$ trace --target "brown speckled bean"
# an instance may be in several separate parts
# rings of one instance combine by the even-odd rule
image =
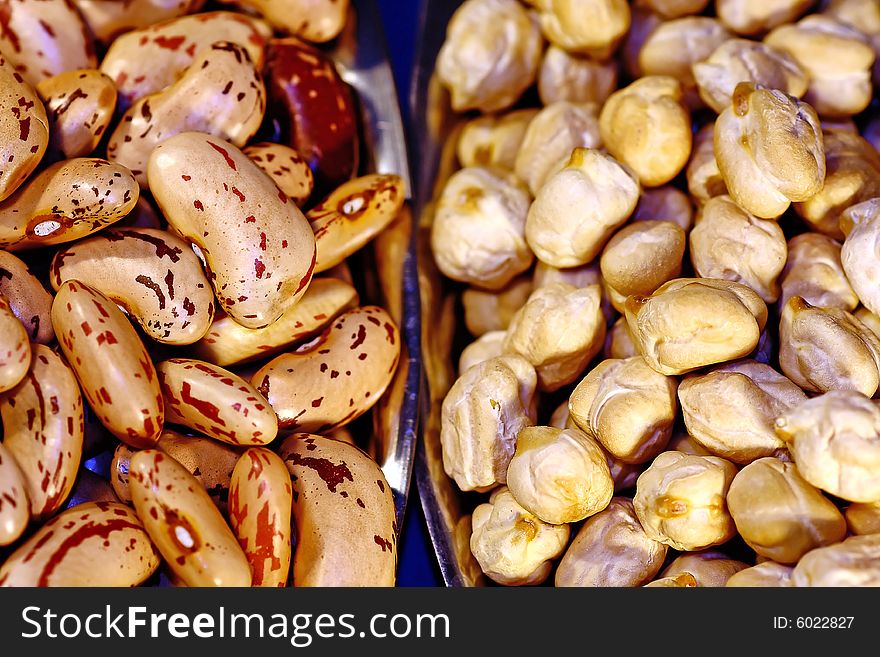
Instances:
[[[4,297],[0,294],[0,394],[17,385],[25,376],[29,368],[31,360],[31,348],[26,329],[13,312],[10,306]]]
[[[290,198],[297,206],[302,207],[311,195],[314,185],[314,176],[305,158],[298,152],[291,147],[279,144],[263,142],[248,146],[242,150],[247,156],[275,182],[276,186]]]
[[[109,502],[79,504],[51,519],[13,553],[0,569],[0,586],[21,587],[132,587],[141,584],[155,572],[159,565],[159,557],[141,523],[132,510],[121,504]]]
[[[148,158],[155,147],[166,139],[184,131],[196,131],[213,135],[241,147],[252,137],[261,124],[266,105],[266,91],[261,77],[245,47],[233,42],[218,41],[197,55],[192,64],[175,83],[163,90],[137,100],[125,113],[111,136],[107,146],[107,158],[130,168],[143,189],[148,183],[146,171]]]
[[[26,528],[30,519],[29,504],[27,493],[27,485],[23,474],[11,453],[0,442],[0,546],[8,545],[16,541]]]
[[[135,508],[151,539],[172,571],[188,586],[251,586],[251,568],[232,532],[208,495],[195,478],[177,461],[157,450],[148,449],[136,453],[131,457],[130,476],[131,492]]]
[[[259,392],[249,383],[238,376],[218,366],[198,360],[180,358],[163,361],[156,367],[165,404],[166,421],[188,427],[212,438],[234,445],[264,445],[269,443],[277,436],[278,426],[276,414]]]
[[[106,428],[121,440],[136,448],[151,447],[157,442],[163,425],[163,402],[155,369],[143,344],[128,320],[113,302],[99,292],[77,281],[67,281],[60,286],[53,303],[51,317],[61,348],[72,368],[92,409]]]
[[[77,280],[94,288],[125,309],[151,339],[161,343],[180,345],[190,344],[200,339],[209,330],[214,314],[214,299],[212,290],[198,259],[186,242],[166,231],[144,228],[113,228],[56,253],[51,266],[51,285],[57,290],[65,280]]]
[[[398,329],[385,310],[375,306],[366,306],[345,313],[317,339],[292,352],[278,356],[255,373],[250,381],[269,401],[279,418],[279,426],[286,429],[310,432],[323,432],[347,423],[360,416],[375,404],[387,388],[397,367],[401,348]]]
[[[96,39],[105,42],[110,42],[117,36],[126,32],[178,17],[201,9],[206,0],[136,0],[126,0],[122,2],[115,0],[73,0]]]
[[[48,120],[45,109],[37,93],[14,68],[12,63],[0,51],[0,137],[0,201],[6,199],[24,182],[37,166],[45,153],[49,140]]]
[[[233,471],[229,497],[229,516],[230,524],[251,565],[253,575],[252,586],[283,587],[287,585],[290,569],[292,544],[291,527],[292,488],[290,475],[285,464],[277,454],[265,448],[251,448],[244,453]]]
[[[297,542],[293,564],[293,586],[394,586],[397,557],[397,530],[392,493],[378,464],[357,448],[327,437],[305,434],[295,434],[282,441],[279,452],[290,473],[293,486],[293,515]]]
[[[56,163],[41,172],[0,205],[0,248],[15,251],[72,241],[89,235],[125,217],[135,205],[139,197],[139,188],[130,171],[123,166],[94,158],[77,158]]]
[[[350,0],[225,0],[242,7],[257,10],[275,28],[313,42],[326,42],[336,37],[344,27]]]
[[[311,280],[316,256],[314,235],[304,215],[249,158],[233,145],[201,133],[187,132],[168,139],[156,148],[150,158],[148,172],[153,194],[169,223],[202,256],[217,298],[226,314],[246,328],[262,328],[274,322],[299,301]]]
[[[55,337],[49,315],[53,298],[29,269],[25,263],[12,253],[0,250],[0,296],[5,297],[15,315],[26,328],[30,341],[47,344]]]
[[[52,149],[58,153],[62,159],[88,156],[94,151],[110,123],[115,109],[117,95],[115,85],[109,77],[95,69],[84,69],[65,72],[42,81],[37,86],[37,90],[45,105],[50,124]]]
[[[61,507],[71,490],[81,461],[84,427],[83,406],[79,388],[71,368],[54,352],[44,345],[33,345],[31,367],[23,381],[0,399],[0,417],[3,421],[4,435],[3,445],[13,455],[26,479],[32,517],[46,517]]]

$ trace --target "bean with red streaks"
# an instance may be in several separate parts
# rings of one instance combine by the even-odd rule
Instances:
[[[0,442],[0,546],[10,545],[18,539],[26,528],[30,519],[29,504],[27,493],[27,484],[23,474],[14,458],[7,448]]]
[[[205,4],[206,0],[178,0],[171,2],[167,0],[127,0],[120,2],[113,0],[73,0],[97,40],[108,43],[121,34],[197,11]]]
[[[0,297],[0,394],[17,385],[25,376],[29,368],[31,360],[31,349],[27,332],[24,326],[14,314],[9,304],[1,294]]]
[[[12,253],[0,249],[0,295],[6,298],[13,313],[25,327],[32,342],[47,344],[55,338],[50,319],[52,297],[24,262]]]

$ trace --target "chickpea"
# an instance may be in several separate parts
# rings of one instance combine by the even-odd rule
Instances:
[[[786,445],[775,433],[775,419],[808,398],[793,382],[766,365],[748,359],[716,368],[707,373],[685,377],[679,386],[678,395],[688,433],[692,438],[711,453],[741,464],[749,463],[761,457],[773,456]]]
[[[579,267],[560,269],[538,260],[535,267],[532,282],[535,289],[559,282],[571,284],[579,288],[586,287],[590,285],[601,285],[601,277],[598,262],[593,262]]]
[[[715,123],[709,123],[699,130],[694,138],[694,147],[686,171],[686,177],[689,191],[699,205],[714,197],[728,194],[727,187],[719,169],[715,153],[714,139]]]
[[[604,354],[607,359],[624,359],[640,355],[631,334],[625,317],[620,317],[615,322],[607,334]]]
[[[669,182],[683,169],[690,155],[692,142],[689,112],[682,102],[683,92],[681,84],[675,78],[667,76],[646,76],[617,91],[610,96],[600,112],[599,122],[602,141],[611,155],[634,170],[641,184],[647,187],[655,187]]]
[[[846,509],[844,514],[849,531],[854,535],[880,534],[880,501],[870,503],[854,503],[849,505]]]
[[[533,289],[532,281],[526,276],[518,276],[505,287],[496,291],[490,291],[472,287],[463,291],[461,297],[464,314],[465,325],[470,333],[475,337],[479,337],[489,332],[507,329],[513,316],[526,302]]]
[[[715,454],[707,449],[686,432],[682,431],[674,434],[670,440],[666,450],[671,451],[677,451],[692,455],[707,456],[714,456]]]
[[[535,3],[539,13],[542,30],[550,42],[567,51],[592,55],[602,59],[610,57],[630,26],[630,8],[627,0],[539,0]]]
[[[670,221],[678,225],[683,231],[688,232],[693,225],[694,220],[692,203],[687,194],[670,185],[653,188],[643,189],[636,208],[631,217],[633,222],[646,221]]]
[[[857,29],[869,38],[876,55],[873,75],[875,85],[880,81],[880,5],[873,0],[829,0],[825,5],[822,13]]]
[[[753,290],[739,283],[716,279],[698,279],[680,278],[667,282],[648,297],[637,296],[628,298],[625,312],[630,331],[640,352],[651,367],[662,374],[679,375],[701,367],[744,357],[755,349],[767,319],[767,306]]]
[[[853,311],[860,302],[848,281],[841,262],[841,246],[839,242],[825,235],[817,233],[803,233],[788,240],[788,256],[781,280],[780,306],[784,307],[790,298],[798,296],[814,306],[839,308],[848,311]]]
[[[772,457],[759,459],[743,468],[734,479],[727,494],[727,505],[739,533],[749,546],[761,555],[782,564],[793,564],[812,549],[842,541],[846,534],[846,522],[837,507],[801,476],[795,464],[782,462]]]
[[[500,172],[482,168],[467,168],[459,171],[449,178],[438,201],[431,234],[431,245],[435,260],[442,273],[452,279],[477,285],[486,289],[498,290],[504,287],[518,274],[529,268],[534,258],[525,240],[525,222],[529,206],[528,194],[518,183]]]
[[[505,486],[493,492],[488,502],[477,506],[472,515],[472,533],[470,541],[471,551],[485,574],[494,581],[506,585],[533,585],[542,583],[549,575],[552,568],[551,560],[556,558],[565,550],[570,532],[569,525],[553,525],[542,521],[519,505]]]
[[[860,321],[876,336],[880,339],[880,317],[863,307],[859,307],[854,314],[856,318]]]
[[[734,574],[748,568],[748,564],[731,558],[721,552],[713,550],[706,550],[700,552],[684,554],[672,561],[660,574],[663,578],[675,577],[683,573],[690,573],[695,579],[698,587],[723,587]]]
[[[744,35],[757,35],[775,27],[794,20],[803,14],[812,5],[814,0],[716,0],[716,11],[723,23],[736,33]]]
[[[790,444],[791,451],[800,473],[808,482],[830,494],[852,502],[880,502],[880,409],[868,398],[855,391],[835,390],[805,401],[776,420],[777,431],[781,438]]]
[[[666,18],[671,19],[683,16],[703,13],[710,0],[644,0],[640,3]]]
[[[551,427],[526,427],[519,432],[516,443],[516,451],[508,466],[507,485],[517,502],[544,522],[558,525],[580,521],[603,510],[612,499],[614,484],[603,452],[591,438],[577,428],[559,429]]]
[[[804,556],[795,567],[792,574],[792,585],[799,587],[880,587],[880,535],[874,534],[863,536],[853,536],[838,544],[813,550]]]
[[[647,470],[638,478],[634,506],[639,519],[647,534],[677,550],[692,551],[723,543],[736,535],[735,527],[725,502],[728,488],[736,473],[736,467],[728,461],[717,457],[688,455],[680,452],[664,452],[658,456]]]
[[[880,291],[877,286],[880,281],[880,264],[877,259],[880,252],[880,197],[850,207],[844,212],[841,224],[847,234],[841,250],[841,264],[852,287],[862,304],[875,315],[880,311]]]
[[[615,496],[604,510],[588,519],[580,529],[563,556],[556,571],[555,584],[559,587],[629,587],[640,586],[652,579],[662,566],[668,549],[666,545],[649,537],[638,520],[631,499]]]
[[[534,290],[526,303],[512,318],[503,346],[504,351],[521,355],[534,366],[537,373],[539,390],[554,391],[576,379],[601,349],[605,338],[606,326],[601,307],[601,290],[597,284],[580,289],[565,283],[557,283]]]
[[[503,343],[507,332],[498,330],[485,333],[476,340],[464,348],[460,356],[458,371],[459,375],[463,374],[469,368],[496,357],[503,355]]]
[[[448,24],[445,41],[438,55],[436,69],[439,79],[450,91],[453,110],[458,111],[477,109],[486,112],[496,111],[510,107],[535,80],[544,43],[539,27],[533,16],[516,0],[466,0],[456,11]]]
[[[856,29],[827,16],[813,14],[794,24],[779,26],[765,37],[765,44],[789,52],[808,73],[810,81],[804,100],[815,108],[819,115],[831,117],[848,117],[859,113],[867,107],[872,98],[871,71],[876,56],[867,38]]]
[[[719,169],[732,199],[742,208],[760,218],[772,219],[782,214],[793,201],[805,201],[821,190],[825,175],[825,164],[823,138],[818,117],[812,107],[777,90],[759,87],[742,81],[735,87],[731,105],[720,114],[715,124],[714,149]]]
[[[561,171],[555,174],[542,186],[529,210],[525,228],[526,239],[539,260],[556,267],[573,267],[586,264],[596,257],[612,234],[633,212],[639,196],[639,186],[631,172],[612,158],[596,150],[577,148],[572,153],[569,162]]]
[[[580,428],[593,437],[616,458],[631,464],[647,462],[662,451],[668,442],[677,410],[675,379],[658,373],[649,367],[641,355],[622,360],[605,360],[588,373],[572,392],[569,401],[570,418]]]
[[[478,117],[466,123],[459,136],[457,146],[457,157],[462,167],[478,167],[497,168],[513,172],[516,157],[530,122],[539,111],[535,109],[514,110],[498,116],[491,115]]]
[[[729,578],[726,584],[727,587],[786,587],[791,586],[791,576],[794,568],[770,561],[766,561],[740,571]]]
[[[690,234],[690,248],[691,258],[695,271],[702,277],[732,280],[750,286],[767,304],[778,300],[779,290],[777,278],[784,268],[787,256],[787,247],[783,231],[776,222],[757,218],[742,209],[727,196],[718,196],[707,201],[700,210],[695,227]]]
[[[543,108],[530,122],[515,160],[515,172],[519,179],[525,182],[534,197],[551,176],[564,168],[569,162],[575,148],[600,148],[601,140],[596,105],[592,103],[575,103],[567,101],[558,101]]]
[[[783,373],[804,390],[815,392],[825,392],[831,390],[850,390],[873,396],[880,383],[880,341],[872,332],[850,313],[839,308],[815,307],[795,295],[783,306],[779,332],[779,363]]]
[[[624,226],[606,244],[600,260],[600,267],[605,288],[612,303],[617,310],[623,312],[627,297],[631,295],[650,295],[662,284],[680,275],[686,244],[685,232],[676,224],[668,221],[641,221]]]
[[[538,91],[542,104],[547,105],[560,101],[569,101],[577,103],[596,103],[601,105],[616,88],[618,79],[618,68],[615,61],[604,62],[572,54],[552,44],[544,54],[538,77]]]

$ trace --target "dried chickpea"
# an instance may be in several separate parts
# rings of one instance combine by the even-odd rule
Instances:
[[[784,306],[791,297],[798,296],[814,306],[840,308],[851,312],[855,309],[859,301],[848,280],[841,262],[841,246],[839,242],[825,235],[817,233],[803,233],[788,240],[788,258],[782,273],[780,305]]]
[[[683,231],[687,232],[692,228],[694,220],[692,203],[687,194],[670,185],[658,187],[643,189],[636,208],[631,217],[632,222],[649,221],[670,221],[678,225]]]
[[[526,240],[540,261],[556,267],[574,267],[586,264],[595,258],[616,229],[625,222],[635,208],[639,195],[639,185],[630,171],[612,158],[595,149],[575,148],[568,163],[561,171],[551,176],[540,189],[528,212],[525,228]]]
[[[786,587],[791,586],[791,575],[794,568],[770,561],[766,561],[740,571],[729,578],[726,583],[726,587]]]
[[[651,367],[662,374],[679,375],[704,366],[736,359],[748,355],[758,344],[760,335],[767,321],[767,307],[758,295],[748,287],[736,282],[716,279],[680,278],[667,282],[648,297],[637,296],[628,298],[625,313],[629,328],[639,351]]]
[[[473,336],[478,337],[490,331],[505,330],[516,312],[525,304],[533,289],[532,281],[527,276],[518,276],[505,287],[497,291],[490,291],[472,287],[463,291],[461,297],[464,314],[465,326]]]
[[[560,269],[537,260],[532,279],[534,289],[555,283],[567,283],[579,288],[597,284],[601,286],[601,277],[598,263],[594,262],[578,267]]]
[[[549,105],[558,101],[569,101],[577,103],[589,102],[602,104],[617,87],[618,75],[617,63],[613,61],[602,62],[594,59],[573,54],[552,44],[545,52],[538,76],[538,91],[542,104]]]
[[[704,11],[710,0],[642,0],[641,4],[664,17],[670,19],[688,15],[698,14]]]
[[[540,62],[543,40],[537,21],[517,0],[466,0],[456,11],[447,27],[446,39],[437,57],[436,73],[443,84],[450,90],[453,109],[459,111],[474,109],[490,112],[508,108],[534,82]]]
[[[604,59],[612,54],[630,26],[630,8],[627,0],[538,0],[534,3],[539,12],[541,27],[548,40],[559,47],[571,52],[593,55]]]
[[[692,142],[689,112],[682,102],[683,91],[680,83],[675,78],[667,76],[646,76],[613,93],[602,108],[599,118],[599,122],[602,141],[611,155],[634,170],[641,184],[647,187],[659,186],[672,180],[685,166],[690,155]]]
[[[731,558],[721,552],[713,550],[707,550],[699,552],[681,555],[671,562],[659,575],[664,578],[674,577],[686,572],[694,576],[698,587],[723,587],[734,574],[748,568],[748,564]]]
[[[504,352],[520,354],[535,368],[538,379],[538,389],[545,391],[553,391],[575,380],[600,350],[604,342],[606,325],[601,306],[602,293],[598,285],[577,288],[565,283],[556,283],[536,289],[521,309],[517,311],[511,320],[503,346]]]
[[[792,382],[769,366],[752,360],[745,360],[717,367],[705,374],[691,375],[682,380],[678,389],[678,397],[689,436],[713,454],[741,464],[749,463],[760,457],[771,456],[785,447],[785,443],[775,434],[775,419],[807,399],[803,391]]]
[[[877,285],[880,281],[880,263],[877,258],[880,253],[880,197],[850,207],[844,212],[841,225],[846,235],[841,251],[841,264],[848,280],[863,305],[874,314],[880,313],[880,290]]]
[[[607,334],[604,354],[607,359],[624,359],[640,355],[635,344],[627,323],[625,317],[620,317],[615,322]]]
[[[648,536],[638,520],[631,499],[615,496],[604,510],[588,519],[580,529],[561,559],[555,575],[555,584],[559,587],[628,587],[641,586],[654,577],[660,569],[667,553],[668,547]]]
[[[536,195],[539,190],[551,176],[565,167],[576,148],[600,148],[601,141],[597,112],[597,106],[593,103],[577,103],[566,101],[559,101],[542,108],[529,124],[516,157],[514,170],[517,176],[526,183],[532,195]]]
[[[507,485],[512,495],[521,506],[545,522],[556,525],[580,521],[603,510],[612,498],[614,485],[603,451],[590,437],[577,428],[561,429],[550,427],[525,427],[517,436],[515,453],[508,466]]]
[[[782,372],[805,391],[824,392],[831,390],[850,390],[873,396],[880,385],[880,340],[852,314],[838,308],[814,307],[798,296],[790,298],[782,309],[779,332],[779,362]]]
[[[718,196],[707,201],[700,210],[695,226],[689,235],[691,260],[697,274],[702,277],[731,280],[749,286],[767,303],[775,302],[780,294],[777,279],[785,265],[787,257],[787,246],[784,233],[776,222],[757,218],[741,208],[727,196]]]
[[[853,502],[880,502],[880,409],[868,398],[855,391],[835,390],[804,402],[776,420],[777,432],[789,445],[800,474],[811,484],[834,496]]]
[[[658,373],[648,366],[642,357],[637,356],[622,360],[611,359],[603,361],[587,374],[574,390],[569,399],[570,419],[580,428],[595,439],[616,458],[626,463],[638,464],[648,461],[664,450],[670,437],[677,409],[676,393],[677,383],[675,379]]]
[[[527,245],[524,232],[529,203],[527,192],[515,181],[498,171],[474,167],[460,170],[448,180],[438,201],[431,234],[431,245],[435,260],[442,273],[455,280],[475,284],[487,289],[497,290],[505,286],[518,274],[528,269],[534,258]]]
[[[880,80],[880,5],[874,0],[829,0],[825,5],[822,13],[857,29],[868,37],[876,54],[873,77],[876,85]]]
[[[694,137],[694,147],[686,171],[686,177],[689,191],[692,197],[700,204],[714,197],[724,195],[728,193],[727,187],[719,169],[715,153],[714,139],[715,123],[710,123],[701,128]]]
[[[792,573],[792,585],[798,587],[880,587],[880,534],[861,536],[853,536],[835,545],[815,549],[804,556],[795,567]]]
[[[485,333],[476,340],[463,349],[459,360],[458,371],[459,376],[471,367],[496,357],[503,355],[503,344],[506,336],[506,332],[502,330],[498,330]]]
[[[457,143],[457,157],[462,167],[480,167],[499,168],[508,171],[513,171],[517,154],[524,138],[528,125],[538,112],[535,108],[512,111],[498,116],[481,116],[471,120],[463,127]]]
[[[470,541],[471,551],[485,574],[497,583],[508,585],[529,585],[540,584],[548,577],[552,568],[551,561],[561,555],[568,542],[570,530],[568,525],[554,525],[543,522],[519,505],[505,486],[493,492],[488,502],[477,506],[472,515],[472,533]]]
[[[805,12],[813,4],[814,0],[716,0],[715,4],[718,16],[730,29],[739,34],[746,35],[755,35],[796,19]]]
[[[875,58],[874,52],[867,38],[856,29],[827,16],[814,14],[804,18],[795,24],[781,25],[765,36],[765,43],[792,55],[809,75],[809,86],[804,98],[823,117],[848,117],[859,113],[867,107],[872,98],[871,71]]]
[[[842,541],[846,534],[846,522],[836,506],[801,476],[796,465],[769,457],[759,459],[743,468],[734,478],[727,495],[727,506],[740,535],[751,548],[760,555],[784,564],[794,564],[810,550]]]
[[[846,509],[844,514],[849,531],[854,535],[880,534],[880,501],[870,503],[854,503],[849,505]]]
[[[791,96],[802,97],[806,92],[809,80],[808,75],[791,55],[764,43],[743,39],[730,39],[723,43],[705,59],[693,65],[693,74],[699,89],[700,96],[709,107],[719,114],[730,105],[735,87],[739,82],[748,81],[772,89],[778,89]]]
[[[880,317],[863,307],[860,307],[855,311],[854,316],[860,321],[872,332],[880,339]]]

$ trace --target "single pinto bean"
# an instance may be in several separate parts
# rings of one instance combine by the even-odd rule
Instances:
[[[108,43],[121,34],[197,11],[205,4],[205,0],[127,0],[120,2],[113,0],[73,0],[96,39]]]
[[[16,541],[26,528],[30,519],[29,504],[27,493],[27,484],[24,476],[10,451],[0,442],[0,546],[8,545]]]
[[[14,314],[8,302],[0,295],[0,394],[12,388],[22,380],[28,371],[31,360],[31,348],[27,333],[24,326]]]
[[[5,297],[13,313],[26,328],[30,341],[46,344],[55,338],[49,315],[53,298],[29,269],[25,263],[12,253],[0,250],[0,296]]]

